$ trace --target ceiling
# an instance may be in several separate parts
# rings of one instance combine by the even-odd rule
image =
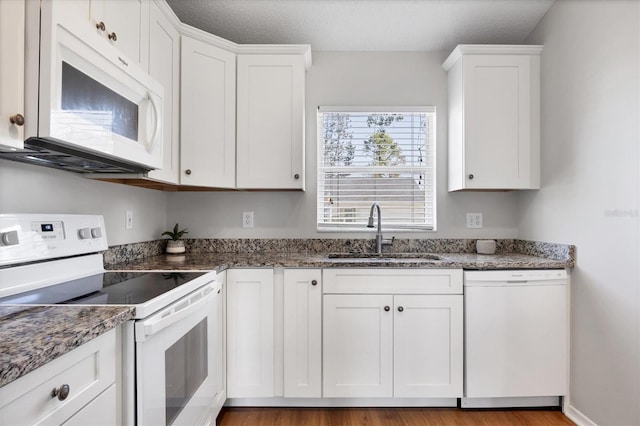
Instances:
[[[313,50],[330,51],[428,51],[451,50],[458,44],[520,44],[553,4],[554,0],[168,0],[169,4],[181,21],[228,40],[242,44],[310,44]]]

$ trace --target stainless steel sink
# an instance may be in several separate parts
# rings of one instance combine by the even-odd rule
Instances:
[[[333,259],[374,259],[397,260],[407,259],[418,260],[441,260],[441,257],[437,255],[425,253],[383,253],[379,254],[377,253],[362,253],[356,252],[354,253],[332,253],[328,254],[328,258]]]

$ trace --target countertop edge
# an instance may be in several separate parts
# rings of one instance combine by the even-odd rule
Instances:
[[[10,340],[16,340],[17,336],[4,336],[12,331],[5,326],[0,334],[3,343],[0,361],[0,388],[22,377],[53,360],[65,354],[133,318],[135,314],[135,307],[103,307],[97,306],[88,308],[96,312],[106,312],[113,311],[115,312],[90,324],[80,332],[71,333],[65,328],[56,333],[43,333],[39,336],[23,336],[20,340],[27,340],[31,342],[26,348],[24,343],[18,347],[5,348],[4,345],[8,346],[12,344]],[[59,322],[66,320],[63,313],[64,308],[68,314],[70,306],[28,306],[12,307],[23,310],[10,315],[22,315],[25,322],[29,315],[48,316],[47,321]],[[0,321],[13,321],[1,317]],[[10,309],[12,306],[4,306],[1,308]],[[81,309],[87,309],[87,307],[74,307]],[[31,332],[27,330],[25,334]]]

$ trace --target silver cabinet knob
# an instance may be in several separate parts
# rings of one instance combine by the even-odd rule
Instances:
[[[105,26],[104,22],[101,21],[96,23],[96,28],[104,32],[106,30],[106,26]]]
[[[117,34],[114,32],[113,32],[108,35],[108,38],[114,42],[118,41],[117,40]]]
[[[54,398],[56,397],[61,401],[65,400],[68,396],[70,392],[70,388],[68,384],[63,384],[58,388],[54,388],[51,392],[51,397]]]

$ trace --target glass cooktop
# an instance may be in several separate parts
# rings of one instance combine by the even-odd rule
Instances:
[[[206,274],[206,272],[105,272],[43,288],[2,298],[0,298],[0,304],[74,304],[97,305],[134,305],[144,303]]]

